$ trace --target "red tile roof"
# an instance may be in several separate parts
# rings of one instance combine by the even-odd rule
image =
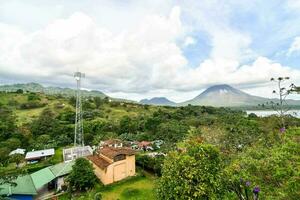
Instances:
[[[87,160],[88,159],[91,161],[97,166],[102,169],[105,169],[108,165],[109,167],[110,163],[106,161],[106,160],[102,158],[98,155],[90,155],[92,156],[87,156]]]
[[[125,155],[134,155],[135,153],[135,151],[133,149],[124,147],[117,148],[109,147],[105,147],[99,150],[99,154],[102,154],[107,157],[111,159],[113,159],[115,156],[124,154]]]

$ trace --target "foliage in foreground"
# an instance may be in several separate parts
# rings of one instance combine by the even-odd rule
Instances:
[[[91,188],[93,188],[97,181],[98,180],[93,171],[93,167],[91,163],[87,160],[83,158],[78,158],[72,168],[72,170],[67,179],[70,189],[74,191],[85,191]]]
[[[185,199],[189,200],[198,199],[218,199],[222,192],[221,187],[221,161],[219,151],[214,147],[212,145],[195,142],[190,141],[182,152],[176,151],[171,152],[165,160],[162,171],[162,176],[158,182],[157,193],[158,199],[164,200],[173,199]]]
[[[226,180],[225,185],[227,186],[228,190],[236,194],[239,199],[246,199],[246,194],[243,190],[248,187],[252,189],[254,187],[260,187],[262,199],[286,199],[293,200],[300,199],[300,133],[300,129],[292,129],[282,134],[282,141],[280,141],[270,148],[263,148],[259,144],[238,155],[225,169],[224,175]]]

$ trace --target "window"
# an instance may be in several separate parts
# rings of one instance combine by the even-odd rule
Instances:
[[[114,157],[114,162],[122,160],[125,160],[126,159],[126,155],[122,154],[120,155],[118,155]]]

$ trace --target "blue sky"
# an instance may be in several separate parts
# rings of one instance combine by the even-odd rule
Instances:
[[[79,0],[66,1],[56,0],[47,1],[29,0],[0,0],[0,70],[0,84],[19,82],[37,82],[47,85],[75,87],[72,73],[78,69],[86,73],[86,78],[83,83],[83,87],[90,89],[98,89],[112,96],[137,100],[157,96],[165,96],[177,102],[184,101],[197,95],[207,87],[216,84],[230,84],[251,94],[268,97],[274,97],[271,93],[275,86],[268,80],[272,77],[283,76],[290,76],[292,81],[300,86],[300,0],[272,1],[247,0],[243,1],[233,0],[188,0],[184,1],[156,0],[133,1],[109,0],[94,1],[90,0],[83,1]]]

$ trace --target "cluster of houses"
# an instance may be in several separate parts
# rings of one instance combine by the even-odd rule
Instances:
[[[14,199],[44,199],[42,197],[52,193],[55,191],[61,191],[64,184],[65,184],[64,179],[71,171],[75,158],[84,157],[90,161],[93,165],[95,174],[104,185],[110,184],[136,174],[135,163],[135,153],[138,151],[151,151],[156,148],[160,148],[163,142],[159,140],[151,142],[147,141],[137,142],[124,142],[120,140],[114,139],[112,140],[101,141],[98,147],[93,149],[89,146],[68,148],[63,150],[63,156],[64,162],[48,167],[42,169],[34,173],[20,176],[14,181],[16,185],[5,184],[0,186],[0,195],[8,196]],[[27,163],[35,163],[55,155],[55,149],[49,149],[26,152],[25,149],[16,149],[10,153],[10,155],[19,154],[24,155]]]
[[[110,139],[112,140],[101,141],[99,147],[100,145],[100,148],[104,146],[117,147],[127,147],[131,148],[135,150],[148,151],[153,151],[161,148],[161,146],[165,143],[161,140],[147,141],[140,141],[142,142],[136,141],[122,141],[118,139]]]

